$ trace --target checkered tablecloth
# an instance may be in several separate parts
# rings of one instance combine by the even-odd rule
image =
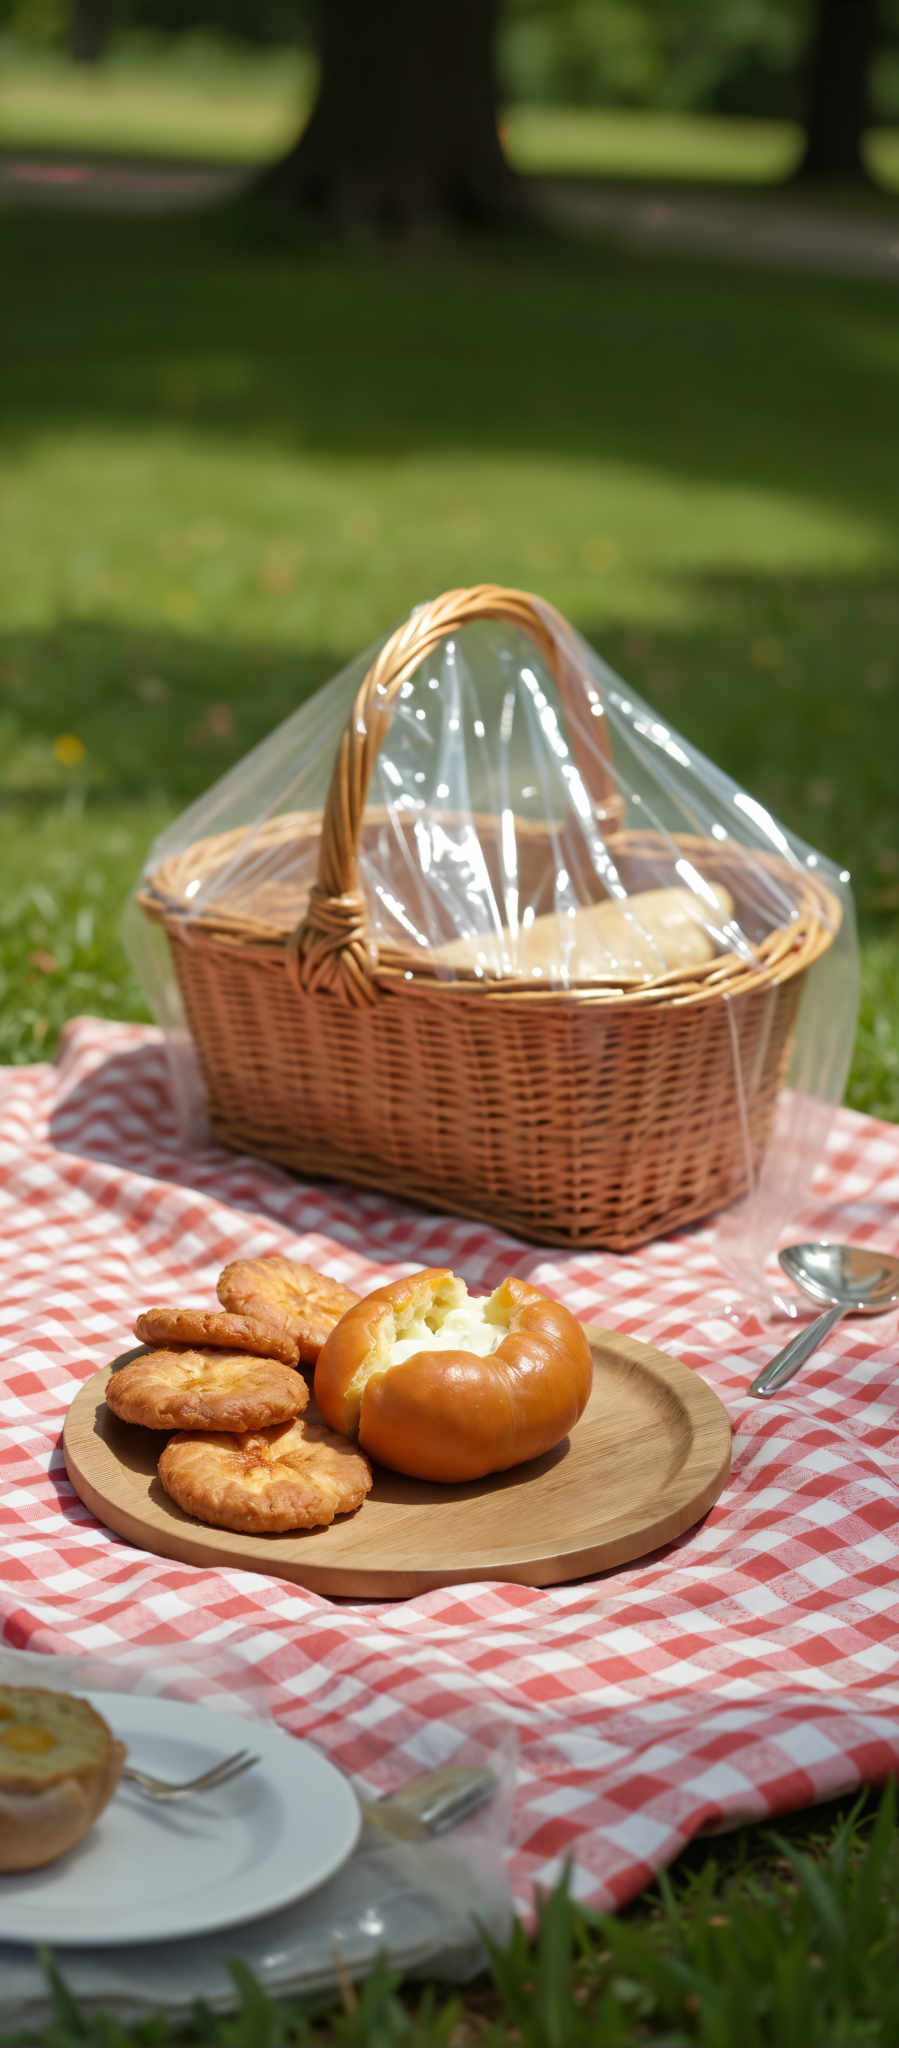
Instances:
[[[697,1832],[773,1815],[881,1779],[899,1764],[899,1352],[896,1316],[843,1323],[784,1394],[763,1403],[747,1396],[748,1379],[782,1341],[783,1329],[730,1319],[709,1230],[688,1231],[629,1257],[540,1250],[488,1229],[341,1186],[305,1183],[218,1148],[187,1155],[177,1144],[161,1038],[151,1029],[81,1020],[68,1028],[57,1060],[0,1075],[0,1336],[3,1428],[0,1440],[0,1607],[3,1638],[10,1647],[111,1656],[137,1645],[171,1659],[218,1647],[294,1733],[311,1737],[348,1770],[404,1744],[414,1762],[416,1728],[451,1727],[474,1708],[517,1730],[519,1775],[511,1842],[511,1881],[522,1912],[570,1861],[577,1895],[603,1907],[624,1903]],[[134,1549],[99,1526],[68,1485],[59,1441],[65,1412],[80,1383],[131,1342],[135,1310],[157,1299],[208,1302],[225,1261],[277,1249],[319,1266],[360,1291],[424,1264],[449,1264],[483,1294],[509,1271],[527,1275],[582,1317],[646,1340],[677,1356],[715,1387],[734,1425],[730,1482],[703,1523],[660,1553],[597,1579],[538,1591],[499,1581],[445,1589],[402,1602],[333,1602],[272,1577],[181,1566]],[[818,1233],[889,1246],[899,1213],[899,1129],[841,1110],[816,1187]]]

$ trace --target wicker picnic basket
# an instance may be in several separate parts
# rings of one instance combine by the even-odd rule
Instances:
[[[602,694],[584,670],[583,642],[549,605],[526,594],[489,585],[449,594],[417,610],[388,638],[366,671],[339,741],[323,809],[289,811],[203,835],[148,867],[136,900],[165,935],[202,1074],[212,1130],[228,1145],[309,1176],[340,1180],[491,1224],[538,1243],[625,1251],[730,1204],[752,1187],[788,1070],[799,1001],[808,970],[834,941],[842,905],[820,873],[769,842],[747,848],[721,827],[697,834],[637,825],[613,762]],[[674,868],[729,890],[737,939],[700,965],[622,981],[607,972],[586,979],[488,971],[408,939],[402,925],[372,938],[372,901],[362,882],[368,850],[385,840],[385,808],[367,805],[373,769],[404,691],[451,636],[485,619],[522,639],[553,683],[573,740],[580,817],[586,812],[626,900]],[[562,846],[569,869],[577,868],[576,832],[560,816],[517,819],[516,890],[533,905],[550,902]],[[404,874],[415,868],[421,812],[413,805],[386,820]],[[496,820],[473,812],[466,825],[495,864]],[[603,896],[595,859],[577,869],[579,890]]]

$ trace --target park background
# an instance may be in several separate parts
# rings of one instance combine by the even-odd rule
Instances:
[[[2,0],[0,158],[5,314],[0,645],[0,1060],[48,1059],[70,1017],[147,1015],[118,933],[123,904],[155,832],[354,654],[438,589],[491,579],[534,589],[555,602],[638,692],[785,822],[852,873],[862,939],[863,1009],[846,1100],[877,1116],[899,1119],[899,843],[896,830],[899,349],[899,3],[837,0],[506,0],[496,21],[493,114],[527,217],[494,188],[479,220],[439,206],[368,203],[365,179],[318,210],[271,179],[316,101],[316,16],[296,0],[208,0],[201,6]],[[316,2039],[442,2040],[786,2042],[790,1998],[811,2000],[805,2041],[895,2043],[896,1838],[891,1811],[874,1838],[875,1801],[790,1821],[787,1847],[761,1828],[694,1851],[610,1933],[555,1903],[540,1953],[515,1955],[451,2017],[377,1981],[367,2006],[336,2010]],[[366,84],[381,110],[400,98],[415,10],[395,0],[378,10],[383,63]],[[758,1951],[747,1970],[732,1930],[752,1905]],[[352,21],[356,0],[330,0],[330,17]],[[417,12],[433,37],[442,5]]]

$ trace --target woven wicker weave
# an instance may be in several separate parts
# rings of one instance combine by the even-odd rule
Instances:
[[[418,612],[387,642],[364,681],[341,738],[324,812],[281,817],[253,831],[254,854],[290,839],[299,873],[318,877],[300,896],[283,881],[253,892],[240,882],[240,831],[208,838],[158,866],[138,898],[147,914],[164,925],[203,1074],[213,1130],[225,1143],[309,1175],[342,1179],[490,1223],[543,1243],[625,1250],[714,1212],[748,1191],[763,1156],[788,1063],[804,974],[831,942],[840,920],[840,904],[818,877],[729,843],[681,838],[677,844],[710,881],[723,883],[748,919],[762,859],[795,907],[787,925],[768,934],[748,960],[726,952],[703,966],[628,987],[600,981],[569,987],[435,973],[398,946],[370,952],[358,870],[367,790],[397,691],[442,638],[477,617],[499,618],[530,633],[555,677],[564,705],[577,685],[574,641],[558,614],[524,594],[483,586],[450,594]],[[616,829],[617,797],[611,764],[600,752],[590,788],[631,889],[651,885],[659,868],[656,835]],[[187,882],[220,876],[232,862],[235,879],[197,914],[186,897]],[[550,826],[522,826],[522,858],[544,867],[552,858]]]

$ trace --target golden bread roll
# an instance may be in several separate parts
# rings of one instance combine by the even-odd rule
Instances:
[[[629,982],[650,979],[676,968],[686,970],[710,961],[718,951],[713,928],[733,915],[733,899],[722,885],[708,884],[709,900],[685,887],[669,887],[636,892],[620,903],[610,899],[572,911],[538,915],[529,927],[462,938],[432,950],[431,958],[440,963],[471,968],[480,965],[489,974],[533,975],[538,968],[547,979],[563,974],[568,981],[608,978]]]
[[[124,1746],[114,1738],[104,1718],[84,1699],[42,1688],[0,1685],[0,1872],[22,1871],[46,1864],[69,1850],[87,1834],[116,1789],[127,1756]]]
[[[490,1297],[470,1298],[464,1281],[446,1269],[428,1269],[375,1290],[348,1311],[326,1341],[315,1368],[314,1397],[330,1427],[356,1439],[368,1455],[403,1474],[438,1482],[470,1481],[541,1455],[565,1438],[584,1410],[592,1387],[592,1358],[585,1333],[571,1312],[519,1278],[508,1277]]]

